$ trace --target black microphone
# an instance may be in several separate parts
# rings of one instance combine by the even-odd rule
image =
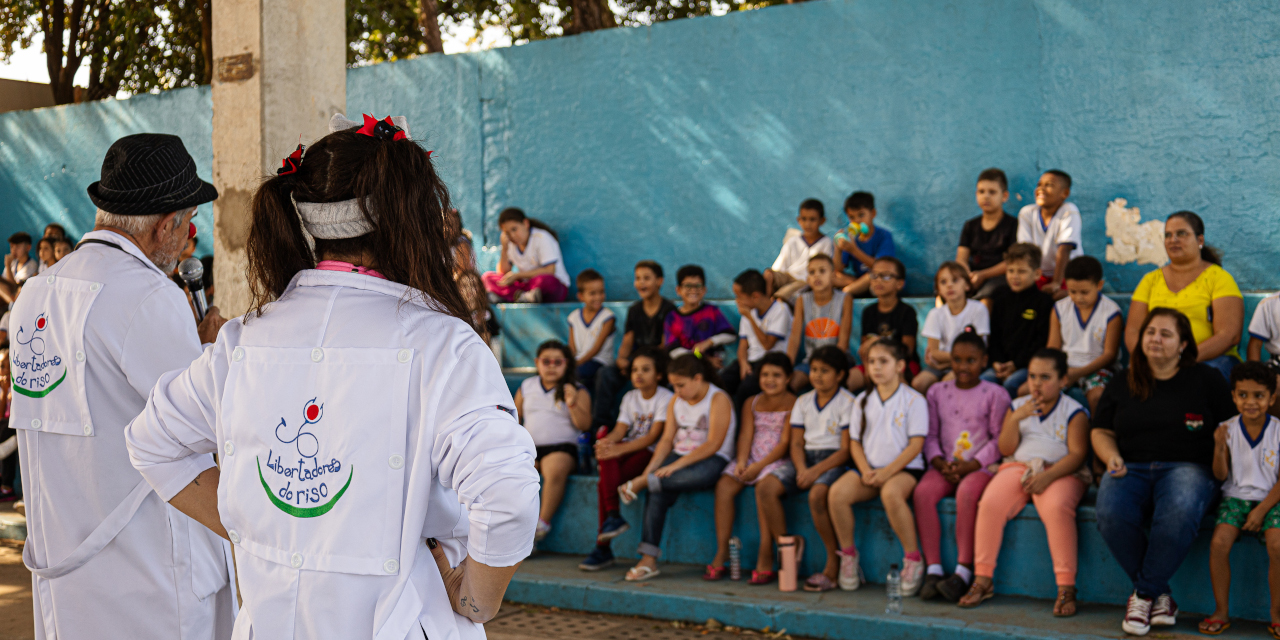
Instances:
[[[192,296],[198,320],[203,320],[207,312],[207,301],[205,296],[203,279],[204,271],[203,265],[197,257],[190,257],[181,262],[178,269],[179,277],[183,280]]]

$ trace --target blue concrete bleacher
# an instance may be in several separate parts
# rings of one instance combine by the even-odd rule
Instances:
[[[1033,506],[1028,506],[1006,529],[995,579],[998,593],[1052,599],[1056,592],[1044,529]],[[512,304],[496,306],[504,340],[503,363],[512,392],[522,379],[531,375],[536,346],[546,339],[567,339],[566,317],[578,304],[565,303],[541,305]],[[1081,601],[1121,604],[1132,588],[1129,581],[1111,556],[1096,529],[1091,490],[1079,512],[1079,588]],[[713,495],[708,491],[683,497],[669,515],[663,540],[664,562],[703,564],[709,562],[715,550]],[[591,551],[597,526],[596,477],[572,476],[564,502],[553,522],[553,532],[539,547],[548,552],[585,555]],[[1233,583],[1230,612],[1235,617],[1265,621],[1269,616],[1269,593],[1265,587],[1268,563],[1265,547],[1259,537],[1244,535],[1232,553]],[[902,551],[877,501],[855,507],[857,544],[862,554],[862,565],[871,581],[881,581],[890,563],[899,561]],[[1208,546],[1212,520],[1206,519],[1199,539],[1173,581],[1175,596],[1184,610],[1207,613],[1214,610],[1208,570]],[[805,496],[796,496],[786,502],[790,530],[805,537],[808,543],[802,569],[806,573],[820,570],[823,560],[822,544],[811,521]],[[758,542],[758,529],[753,495],[749,489],[739,496],[734,532],[742,540],[744,567],[754,567]],[[613,542],[616,555],[633,559],[640,534],[642,499],[622,510],[633,529]],[[949,568],[955,564],[954,534],[954,502],[948,498],[940,504],[944,529],[943,564]],[[929,298],[910,298],[905,300],[917,310],[921,325],[935,301]],[[733,301],[714,301],[736,327],[739,317]],[[1245,294],[1246,323],[1265,294]],[[612,302],[607,304],[622,322],[629,302]],[[872,299],[858,299],[855,304],[855,326],[862,310]],[[1128,294],[1107,294],[1127,310]],[[1248,333],[1240,346],[1243,355]]]

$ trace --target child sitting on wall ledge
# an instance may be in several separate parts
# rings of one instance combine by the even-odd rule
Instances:
[[[539,220],[527,217],[519,208],[508,208],[499,214],[499,226],[501,230],[501,254],[497,272],[486,272],[482,277],[493,303],[517,301],[525,303],[562,302],[566,298],[570,281],[555,232]]]
[[[813,256],[824,255],[834,258],[835,252],[833,241],[819,230],[825,222],[825,208],[821,201],[814,199],[808,199],[801,203],[797,220],[803,232],[787,239],[772,267],[764,272],[768,294],[783,300],[789,304],[793,303],[797,294],[805,288],[809,261]]]
[[[835,247],[841,251],[841,270],[834,279],[836,286],[853,295],[864,295],[870,288],[870,270],[877,258],[896,256],[896,250],[892,234],[884,229],[877,228],[875,224],[876,213],[874,197],[870,192],[857,191],[850,195],[843,204],[850,227],[835,234]]]

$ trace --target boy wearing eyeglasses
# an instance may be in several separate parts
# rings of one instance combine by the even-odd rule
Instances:
[[[877,338],[886,338],[902,345],[907,355],[905,376],[908,382],[920,371],[919,357],[916,350],[918,326],[916,310],[901,300],[900,294],[905,284],[906,271],[903,263],[895,257],[883,257],[876,259],[868,273],[871,293],[877,297],[877,303],[863,309],[861,339],[858,351],[859,362],[864,362],[871,345]],[[850,390],[857,394],[868,382],[863,366],[859,364],[849,371],[847,384]]]
[[[723,365],[722,346],[737,340],[736,331],[721,311],[713,305],[705,305],[703,301],[706,291],[706,272],[698,265],[685,265],[677,271],[677,291],[682,303],[674,312],[668,314],[664,323],[664,333],[663,344],[673,358],[688,352],[692,352],[708,359],[717,371]]]

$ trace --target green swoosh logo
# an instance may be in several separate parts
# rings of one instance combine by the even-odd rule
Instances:
[[[14,384],[13,390],[22,395],[33,398],[41,398],[46,396],[61,384],[66,379],[67,371],[65,368],[62,376],[49,387],[41,391],[34,391],[22,388]]]
[[[317,517],[323,515],[331,510],[349,487],[353,474],[353,467],[345,484],[330,501],[317,507],[303,508],[290,505],[277,497],[266,482],[261,470],[260,460],[255,457],[257,464],[261,483],[272,504],[285,513],[294,517],[303,518]]]

